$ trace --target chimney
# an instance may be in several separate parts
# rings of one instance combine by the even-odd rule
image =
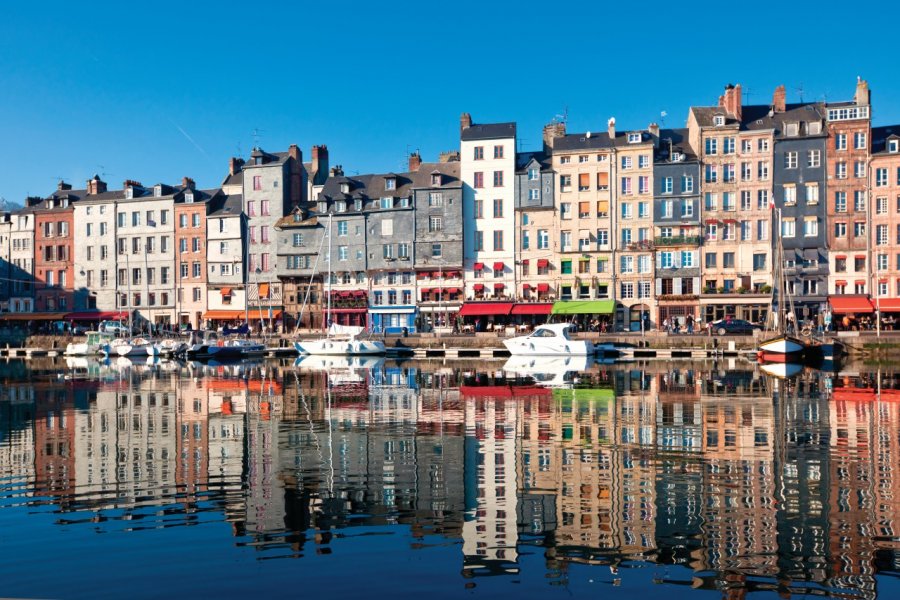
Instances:
[[[123,182],[123,189],[130,187],[135,188],[141,188],[143,187],[141,183],[135,180],[132,180],[128,179]]]
[[[328,150],[326,145],[313,145],[311,152],[311,167],[310,178],[312,185],[320,185],[323,183],[329,168]]]
[[[229,172],[231,176],[241,171],[241,169],[244,163],[244,159],[232,157],[229,162]]]
[[[472,119],[470,113],[463,113],[460,118],[460,133],[462,134],[463,131],[468,128],[472,126]]]
[[[741,84],[734,85],[728,84],[725,89],[725,95],[720,97],[720,105],[731,115],[735,118],[740,121],[742,116]]]
[[[93,177],[93,178],[87,181],[87,191],[88,195],[95,195],[107,192],[107,184],[100,179],[98,174]]]
[[[183,177],[182,182],[182,187],[188,189],[194,190],[195,188],[195,181],[191,178],[187,177]]]
[[[870,92],[868,86],[867,81],[862,79],[858,75],[854,100],[855,104],[861,106],[870,104]]]
[[[439,154],[439,162],[442,163],[457,162],[460,160],[460,156],[459,151],[446,151]]]
[[[288,153],[290,158],[289,169],[289,190],[290,206],[296,207],[306,200],[306,188],[303,184],[303,178],[304,170],[302,153],[297,144],[291,144],[288,149]]]
[[[67,184],[64,180],[60,180],[57,187],[58,191],[67,191],[72,189],[72,188],[71,184]]]
[[[329,174],[330,177],[337,177],[345,175],[342,169],[342,165],[336,165],[330,169]]]
[[[608,121],[608,134],[611,141],[615,140],[616,131],[616,127],[615,129],[616,122],[614,117],[610,117]]]
[[[409,172],[417,172],[422,162],[420,154],[418,150],[409,155],[408,162],[408,168]]]
[[[658,124],[656,123],[650,123],[648,126],[648,131],[654,138],[658,138],[660,129]]]
[[[543,141],[544,151],[546,152],[553,149],[554,144],[554,140],[559,137],[564,137],[566,134],[566,124],[563,122],[558,122],[554,121],[544,126],[543,131]]]
[[[786,93],[784,85],[779,85],[775,90],[773,94],[772,107],[773,111],[777,113],[786,111]]]

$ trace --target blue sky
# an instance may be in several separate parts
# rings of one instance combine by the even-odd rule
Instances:
[[[465,110],[478,122],[517,120],[522,150],[539,147],[542,125],[567,109],[570,131],[601,130],[613,115],[621,128],[645,126],[666,111],[665,127],[683,126],[690,104],[713,104],[727,82],[743,83],[745,103],[768,103],[777,84],[786,84],[789,102],[796,101],[801,86],[805,99],[850,99],[858,74],[871,83],[875,124],[900,123],[900,88],[890,36],[878,33],[877,22],[893,22],[898,9],[847,10],[848,3],[740,4],[741,13],[730,13],[723,3],[577,2],[535,4],[457,0],[445,3],[355,2],[207,3],[183,1],[143,3],[20,2],[0,20],[0,120],[0,196],[19,204],[28,194],[47,195],[60,176],[80,186],[96,172],[116,188],[126,179],[175,183],[187,174],[205,188],[219,185],[231,155],[250,153],[257,128],[261,147],[282,151],[292,142],[300,145],[307,159],[312,144],[328,144],[332,164],[342,164],[348,173],[398,170],[404,166],[407,149],[419,149],[428,161],[440,151],[458,147],[458,117]]]

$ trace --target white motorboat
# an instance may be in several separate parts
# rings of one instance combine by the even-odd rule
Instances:
[[[119,338],[114,340],[107,345],[107,353],[109,356],[132,357],[155,357],[160,355],[160,349],[151,339],[139,337],[138,338],[126,339]]]
[[[242,357],[255,357],[264,356],[267,350],[266,346],[264,344],[244,339],[231,339],[225,341],[224,346],[228,348],[238,348]]]
[[[65,353],[66,356],[92,356],[105,355],[107,345],[113,340],[113,336],[109,333],[97,331],[91,331],[86,334],[86,341],[78,343],[69,343],[66,348]]]
[[[188,349],[188,344],[183,341],[175,339],[165,339],[158,342],[159,354],[165,356],[172,356],[181,353]]]
[[[376,340],[362,340],[357,337],[363,333],[363,327],[344,326],[333,323],[329,328],[326,337],[317,339],[294,341],[294,348],[302,355],[341,355],[345,356],[358,355],[382,355],[387,352],[383,342]]]
[[[581,340],[572,340],[569,335],[571,324],[565,323],[539,325],[530,335],[514,337],[503,342],[512,355],[555,356],[580,355],[591,355],[595,352],[592,342]]]
[[[185,352],[187,357],[193,359],[209,359],[213,358],[221,360],[234,360],[242,358],[242,349],[238,346],[227,344],[225,339],[220,337],[214,332],[204,332],[200,339],[194,338]]]
[[[514,355],[510,357],[504,365],[502,370],[519,375],[531,377],[537,385],[548,387],[570,387],[574,382],[577,373],[585,371],[591,366],[592,360],[588,355],[544,356]]]
[[[370,355],[350,356],[338,355],[306,355],[296,359],[294,365],[302,370],[321,371],[327,372],[329,387],[336,387],[350,385],[355,385],[365,382],[368,376],[369,372],[382,366],[384,362],[384,358],[380,356]]]

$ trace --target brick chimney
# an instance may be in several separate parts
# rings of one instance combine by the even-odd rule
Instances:
[[[719,105],[725,109],[728,113],[738,120],[741,120],[742,114],[741,84],[734,85],[728,84],[725,88],[725,94],[719,98]]]
[[[660,129],[658,124],[656,123],[650,123],[648,126],[648,131],[654,138],[658,138]]]
[[[439,163],[459,162],[460,158],[460,154],[459,151],[452,150],[454,151],[444,151],[439,154]]]
[[[288,149],[288,153],[291,160],[289,166],[290,187],[289,191],[290,201],[290,206],[296,207],[306,200],[306,188],[303,184],[303,165],[302,152],[296,144],[291,144]]]
[[[773,94],[772,107],[773,111],[777,113],[786,111],[786,93],[784,85],[779,85],[775,90]]]
[[[854,100],[855,104],[862,106],[870,104],[870,92],[868,86],[867,81],[862,79],[858,75]]]
[[[326,145],[313,145],[311,151],[311,171],[309,175],[312,185],[321,185],[327,177],[329,166],[329,159],[328,150]]]
[[[132,180],[128,179],[123,182],[123,189],[130,187],[135,188],[141,188],[143,187],[141,183],[135,180]]]
[[[611,141],[615,140],[616,130],[616,121],[614,117],[610,117],[608,121],[608,134]]]
[[[462,113],[460,120],[460,133],[462,134],[463,131],[468,128],[472,126],[472,116],[468,113]]]
[[[195,189],[195,181],[191,178],[185,176],[182,180],[182,187],[185,188],[193,190]]]
[[[343,176],[344,174],[342,167],[342,165],[336,165],[330,169],[329,174],[330,177],[336,177]]]
[[[544,151],[552,150],[555,138],[564,137],[566,134],[566,124],[563,122],[558,122],[554,121],[545,125],[543,129],[543,141]]]
[[[409,155],[408,162],[408,168],[409,172],[417,172],[422,162],[420,154],[418,150]]]
[[[87,181],[87,195],[95,195],[107,192],[107,184],[100,179],[98,174],[93,177],[93,178]]]
[[[57,187],[58,191],[67,191],[72,189],[72,185],[67,183],[63,180],[59,180]]]

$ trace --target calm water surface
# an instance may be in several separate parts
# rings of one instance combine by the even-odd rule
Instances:
[[[0,595],[22,597],[298,596],[505,597],[747,596],[900,597],[900,390],[900,375],[864,367],[836,376],[807,371],[789,379],[774,379],[745,362],[654,363],[588,367],[572,387],[548,388],[503,370],[504,362],[316,364],[261,363],[226,366],[45,361],[0,363]]]

